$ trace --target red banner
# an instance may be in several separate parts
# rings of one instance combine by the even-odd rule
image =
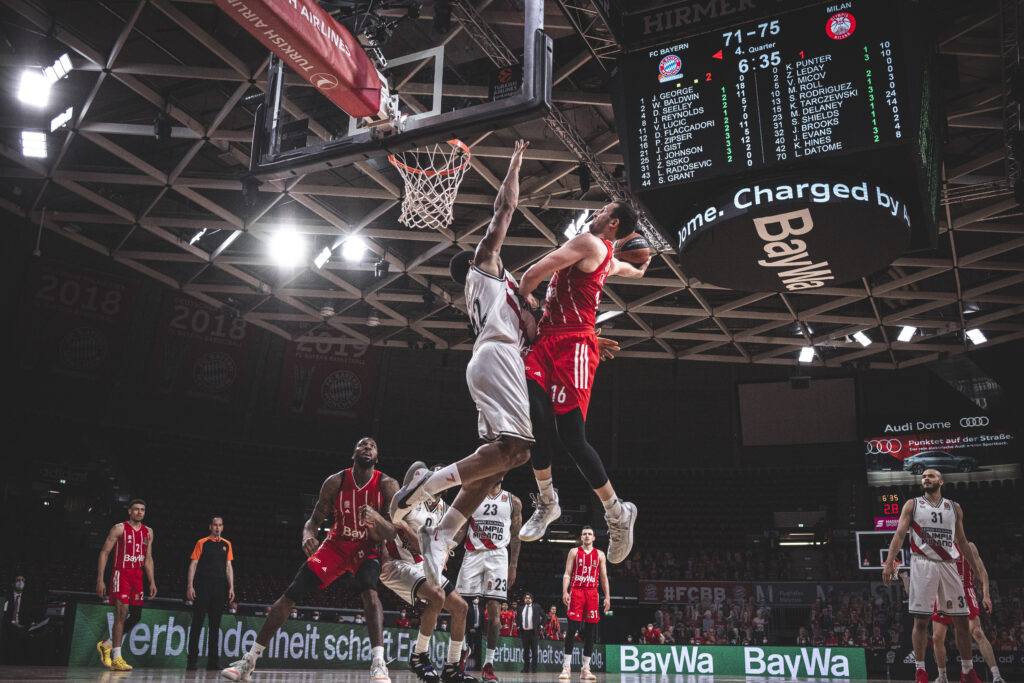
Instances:
[[[373,116],[380,110],[381,84],[376,68],[356,39],[313,0],[214,0],[217,6],[336,105],[353,117]]]
[[[132,283],[110,275],[36,259],[29,270],[22,326],[25,342],[19,363],[23,368],[90,379],[113,377],[121,358],[125,334],[134,310],[136,289]]]
[[[336,339],[334,343],[291,342],[286,349],[278,400],[279,413],[286,416],[324,417],[339,418],[355,422],[366,421],[372,415],[376,373],[376,348],[351,339],[338,343]]]
[[[752,593],[752,584],[748,582],[728,582],[649,580],[640,579],[638,583],[639,595],[639,603],[668,603],[687,604],[697,602],[722,602],[728,600],[746,600]]]
[[[179,292],[168,292],[165,296],[151,363],[149,383],[151,392],[177,398],[188,398],[238,404],[241,394],[242,381],[250,360],[252,331],[243,319],[208,305]]]

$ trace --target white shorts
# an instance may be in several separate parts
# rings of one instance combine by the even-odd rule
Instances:
[[[416,592],[426,580],[425,573],[422,562],[414,563],[403,560],[388,560],[382,566],[380,580],[387,588],[411,605],[416,605]],[[451,584],[446,580],[444,590],[446,595],[451,592]]]
[[[924,558],[915,553],[911,559],[909,599],[909,611],[914,615],[931,616],[933,611],[950,616],[969,616],[969,611],[962,580],[957,571],[955,562],[935,561]]]
[[[494,341],[484,343],[475,349],[466,370],[467,384],[471,395],[478,409],[478,428],[481,439],[493,441],[504,435],[516,437],[533,442],[524,363],[517,348],[512,344]]]
[[[508,555],[505,547],[489,550],[466,551],[457,581],[456,590],[464,597],[479,597],[483,600],[492,599],[500,602],[507,600],[508,580]]]

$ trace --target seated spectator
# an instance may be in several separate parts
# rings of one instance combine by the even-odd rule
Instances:
[[[653,623],[648,623],[642,634],[643,644],[655,645],[664,643],[664,638],[660,630],[656,629]]]
[[[796,642],[797,646],[811,646],[811,640],[806,628],[804,627],[800,627]]]
[[[397,628],[407,629],[411,628],[411,621],[408,617],[405,609],[402,609],[397,617],[396,617],[394,626]]]
[[[869,645],[872,650],[877,651],[885,650],[886,642],[884,637],[881,632],[881,629],[876,625],[873,630]]]

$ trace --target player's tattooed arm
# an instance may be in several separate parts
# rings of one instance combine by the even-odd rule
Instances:
[[[916,499],[912,499],[906,502],[900,516],[897,528],[892,538],[883,567],[882,576],[883,583],[886,587],[890,586],[896,577],[896,558],[910,528]]]
[[[512,508],[510,526],[511,538],[509,544],[509,563],[507,581],[509,591],[516,580],[518,560],[520,552],[521,542],[518,535],[522,525],[522,504],[520,499],[513,494],[510,494],[511,498]]]
[[[123,525],[119,523],[115,525],[111,528],[99,554],[97,571],[96,590],[98,597],[102,599],[106,597],[106,588],[104,580],[106,562],[110,553],[117,541],[123,533]]]
[[[149,534],[149,543],[147,544],[144,562],[144,570],[149,582],[149,594],[150,598],[155,598],[157,594],[157,588],[155,580],[155,569],[153,555],[153,547],[155,534],[150,527]]]
[[[308,557],[313,555],[320,545],[318,536],[320,527],[331,516],[333,502],[340,490],[342,481],[342,473],[337,473],[327,478],[322,485],[318,500],[303,528],[301,545],[303,551]]]
[[[508,171],[495,199],[493,217],[487,231],[475,250],[473,264],[491,275],[501,276],[500,250],[518,204],[519,192],[519,174],[523,153],[529,145],[528,141],[518,139],[512,154]]]
[[[374,513],[363,519],[364,523],[368,523],[367,519],[371,520],[378,536],[384,541],[389,541],[394,539],[396,535],[396,530],[390,519],[377,513],[373,508],[367,508]],[[382,498],[382,504],[381,509],[390,511],[393,500],[399,489],[397,481],[391,477],[382,473],[380,483]]]

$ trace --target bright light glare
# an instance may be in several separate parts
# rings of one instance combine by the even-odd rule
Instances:
[[[917,330],[917,328],[912,326],[904,326],[901,330],[897,338],[901,342],[907,342],[911,341]]]
[[[814,347],[803,347],[800,352],[798,359],[799,362],[804,363],[809,363],[813,361],[814,357]]]
[[[319,269],[323,267],[329,259],[332,252],[331,251],[330,247],[324,247],[319,254],[315,257],[314,261],[314,265]]]
[[[305,258],[307,250],[307,245],[304,237],[291,229],[282,229],[270,237],[269,247],[271,256],[281,267],[294,267],[300,264]]]
[[[73,67],[70,59],[67,53],[60,56],[52,65],[43,69],[44,76],[51,85],[59,80],[67,76]]]
[[[49,82],[42,72],[38,70],[26,69],[22,73],[17,96],[20,101],[31,106],[40,108],[46,106],[48,101],[50,86]]]
[[[624,311],[614,310],[610,310],[599,314],[596,319],[596,323],[599,324],[605,321],[613,318],[622,314]]]
[[[38,158],[47,158],[47,141],[46,134],[38,131],[22,131],[21,137],[22,143],[22,152],[25,157]]]
[[[862,331],[857,331],[853,336],[854,339],[863,346],[866,347],[872,345],[872,340]]]
[[[357,262],[362,260],[367,249],[367,245],[364,239],[357,234],[346,239],[342,246],[342,255],[345,260],[351,262]]]
[[[967,330],[966,333],[967,336],[973,344],[977,345],[985,343],[987,339],[980,329],[974,328],[976,329]]]
[[[73,115],[73,107],[68,107],[67,109],[52,119],[50,125],[50,133],[54,132],[69,122]]]
[[[590,210],[582,210],[575,220],[571,221],[563,233],[569,240],[580,234],[586,224],[590,214]]]

